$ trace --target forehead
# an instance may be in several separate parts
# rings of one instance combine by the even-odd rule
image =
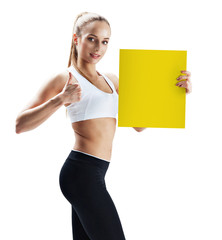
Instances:
[[[110,33],[111,34],[109,25],[104,21],[96,21],[89,23],[87,25],[86,24],[82,32],[82,35],[87,35],[91,33],[99,37],[110,37]]]

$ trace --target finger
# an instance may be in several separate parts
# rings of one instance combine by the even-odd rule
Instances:
[[[72,84],[72,75],[70,71],[69,74],[69,78],[67,82],[67,84]]]
[[[185,88],[187,88],[188,84],[187,86],[187,81],[182,81],[180,82],[179,82],[175,85],[177,86]]]
[[[186,75],[187,76],[182,75],[178,77],[177,80],[186,79],[190,78]]]
[[[178,77],[177,80],[182,80],[182,79],[186,80],[191,83],[190,77],[186,75],[187,76],[182,75]]]
[[[187,76],[191,76],[191,73],[189,71],[183,70],[180,72],[183,73],[187,74]]]
[[[81,90],[79,83],[75,82],[74,84],[73,82],[73,86],[78,90],[80,89]]]

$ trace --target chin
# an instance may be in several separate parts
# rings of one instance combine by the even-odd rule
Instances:
[[[98,63],[101,59],[102,58],[97,59],[93,59],[91,58],[89,62],[94,63]]]

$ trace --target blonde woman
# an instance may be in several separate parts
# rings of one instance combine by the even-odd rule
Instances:
[[[76,140],[73,148],[66,159],[62,167],[59,178],[60,187],[63,194],[71,205],[72,215],[72,223],[73,239],[78,240],[124,240],[125,238],[123,230],[118,213],[113,201],[106,188],[105,179],[105,175],[109,166],[112,152],[112,144],[116,128],[116,115],[118,111],[118,78],[113,74],[108,73],[104,74],[96,70],[96,65],[102,58],[106,52],[111,35],[111,30],[109,22],[104,17],[94,13],[84,12],[77,16],[74,22],[70,56],[67,69],[59,73],[45,84],[36,97],[18,116],[16,120],[16,132],[20,133],[31,130],[37,127],[45,121],[57,110],[64,105],[67,109],[75,135]],[[178,83],[178,86],[186,88],[188,94],[191,90],[190,73],[186,72],[188,76],[181,76],[185,81]],[[145,128],[133,128],[139,132]]]

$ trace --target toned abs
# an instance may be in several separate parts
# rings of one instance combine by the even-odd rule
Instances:
[[[113,140],[116,129],[116,119],[114,118],[110,118],[106,117],[108,118],[99,118],[86,120],[72,123],[72,128],[73,128],[76,140],[73,149],[81,151],[95,156],[106,160],[110,161],[111,157]]]
[[[76,140],[73,149],[87,153],[106,160],[110,161],[112,152],[112,145],[114,136],[116,129],[116,125],[117,119],[109,117],[103,118],[98,118],[81,121],[76,122],[72,123],[72,128],[73,128]],[[97,87],[104,92],[109,92],[110,94],[110,89],[104,81],[102,86],[97,84]],[[64,76],[63,80],[63,84],[65,83],[68,77],[68,73],[66,71],[63,76]],[[108,77],[113,83],[115,86],[115,83],[109,75]]]

